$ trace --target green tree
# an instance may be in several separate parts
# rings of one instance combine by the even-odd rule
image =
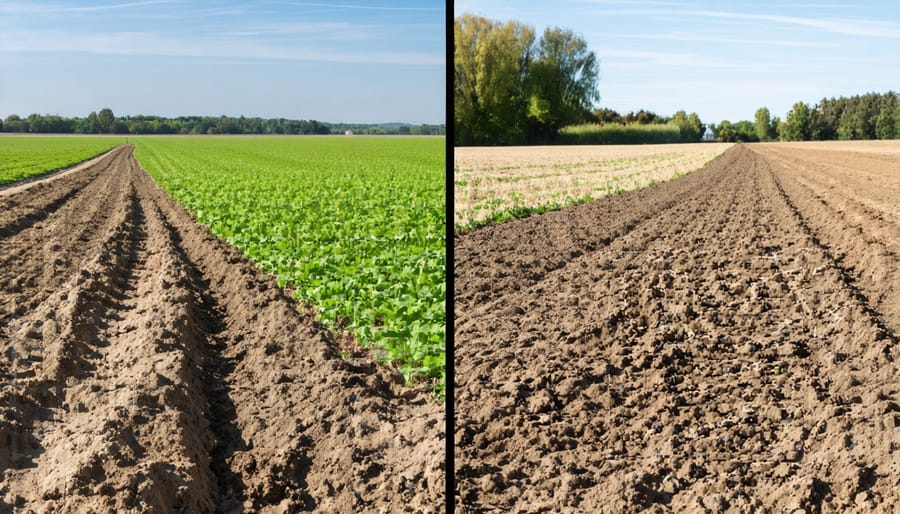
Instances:
[[[92,111],[86,119],[85,126],[85,132],[94,134],[101,132],[99,120],[96,112]]]
[[[727,120],[723,120],[717,127],[713,129],[716,134],[718,141],[725,142],[734,142],[737,140],[738,134],[731,122]]]
[[[27,124],[18,115],[14,114],[9,114],[4,121],[4,130],[8,132],[23,132],[27,131]]]
[[[857,104],[849,103],[842,112],[838,123],[837,132],[838,139],[843,140],[848,140],[861,139],[862,135],[859,110]]]
[[[811,131],[811,116],[809,106],[803,102],[797,102],[788,113],[781,133],[782,140],[787,141],[805,141],[810,139]]]
[[[39,133],[48,132],[46,120],[43,116],[34,113],[29,115],[27,119],[28,127],[28,131],[34,133]]]
[[[540,140],[551,140],[555,138],[560,128],[565,125],[582,121],[593,108],[595,102],[599,100],[598,84],[598,61],[595,54],[589,50],[585,40],[570,30],[558,28],[547,28],[536,46],[534,61],[529,70],[529,77],[531,97],[530,101],[529,120],[531,127],[530,134]],[[651,113],[647,113],[648,120]]]
[[[685,141],[699,141],[703,132],[703,125],[698,115],[693,112],[689,115],[683,110],[677,111],[669,122],[679,127],[682,139]]]
[[[761,141],[766,141],[774,137],[774,126],[770,118],[770,111],[765,107],[760,107],[755,114],[755,133],[757,138]]]
[[[892,93],[890,93],[883,98],[880,112],[877,117],[875,125],[876,135],[878,139],[893,139],[898,136],[898,132],[896,124],[897,116],[897,97]]]
[[[879,115],[876,121],[876,134],[878,139],[894,139],[896,136],[895,117],[891,111],[883,110]]]
[[[469,14],[454,19],[455,46],[454,51],[454,111],[457,144],[503,144],[524,143],[526,134],[526,122],[529,100],[525,87],[534,39],[534,31],[530,27],[511,21],[504,24]]]
[[[614,110],[607,108],[601,108],[594,111],[594,115],[597,119],[597,123],[623,123],[622,117],[619,113]]]
[[[687,126],[691,140],[696,141],[700,139],[704,131],[704,126],[702,122],[697,113],[693,112],[688,115],[687,122]]]
[[[742,120],[733,124],[733,128],[735,132],[735,141],[742,142],[753,142],[760,141],[756,134],[756,128],[754,123],[747,120]]]
[[[99,131],[103,133],[114,133],[116,129],[116,119],[110,108],[104,108],[97,114],[97,120]]]
[[[216,132],[219,134],[230,134],[239,132],[237,125],[233,119],[223,115],[216,121]]]

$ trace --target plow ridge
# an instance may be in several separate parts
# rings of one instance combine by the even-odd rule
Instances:
[[[93,511],[210,512],[346,511],[372,508],[393,511],[436,511],[443,502],[443,412],[425,393],[396,389],[387,370],[370,363],[344,364],[331,337],[307,315],[301,315],[292,300],[239,253],[200,226],[150,179],[125,146],[86,169],[0,197],[0,222],[15,229],[3,233],[5,264],[0,270],[0,332],[5,348],[0,358],[0,443],[0,511],[75,512]],[[37,212],[32,222],[16,225],[16,215]]]
[[[855,209],[852,221],[816,204],[814,193],[849,207],[856,204],[824,189],[811,193],[799,186],[801,179],[815,185],[818,169],[798,160],[785,167],[772,149],[737,146],[699,172],[631,195],[612,197],[566,210],[564,214],[537,216],[457,236],[456,335],[457,502],[465,512],[572,512],[887,511],[900,500],[900,434],[898,366],[896,358],[896,282],[889,281],[898,262],[885,250],[898,241],[887,232],[888,213],[871,225],[864,220],[876,210]],[[605,233],[611,227],[632,226],[592,249],[535,234]],[[862,189],[859,205],[866,204],[877,188]],[[544,262],[565,262],[545,273]]]
[[[114,159],[119,154],[112,151],[109,159],[101,161],[87,173],[81,174],[71,177],[56,176],[50,178],[71,183],[71,187],[63,188],[51,188],[43,181],[27,181],[14,187],[6,186],[0,190],[0,198],[6,196],[10,198],[9,209],[5,216],[0,216],[0,238],[12,237],[25,228],[43,220],[56,211],[72,198],[78,194],[98,175],[114,164]],[[29,195],[15,194],[20,190],[27,187],[33,194]]]
[[[777,177],[773,177],[777,189],[781,197],[794,215],[801,230],[808,236],[810,241],[825,255],[830,262],[830,266],[838,272],[843,283],[849,290],[851,295],[859,302],[866,314],[870,316],[871,322],[883,330],[883,337],[887,338],[892,344],[897,344],[898,338],[894,332],[889,326],[884,316],[875,309],[869,299],[857,285],[856,280],[851,271],[841,265],[843,259],[834,256],[829,246],[821,241],[818,236],[809,225],[801,212],[785,191]],[[890,355],[889,351],[885,353]]]
[[[585,218],[598,220],[585,223],[571,218],[571,209],[545,213],[541,219],[555,220],[549,223],[539,224],[524,219],[498,225],[488,225],[475,230],[476,236],[455,236],[454,248],[459,250],[454,266],[455,280],[459,285],[456,295],[474,295],[474,299],[462,298],[468,302],[483,304],[493,299],[493,291],[530,285],[543,279],[544,275],[570,265],[571,260],[609,245],[613,241],[630,233],[660,214],[672,209],[707,185],[700,180],[687,178],[662,185],[671,192],[667,195],[648,195],[645,190],[627,193],[622,197],[629,200],[620,202],[591,202],[580,209],[591,211]],[[727,166],[735,160],[734,154],[726,152],[711,161]],[[491,247],[469,246],[470,241],[479,241],[491,240]],[[556,249],[552,252],[542,252],[541,247],[549,242]],[[692,174],[706,175],[701,171]]]

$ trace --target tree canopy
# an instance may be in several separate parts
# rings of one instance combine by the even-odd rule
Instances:
[[[528,99],[525,89],[528,69],[534,38],[534,30],[517,22],[511,21],[504,24],[472,15],[465,15],[455,20],[454,93],[456,132],[457,142],[463,144],[512,144],[525,142],[526,122],[525,111]]]
[[[803,102],[796,102],[787,115],[783,127],[781,135],[781,139],[787,141],[803,141],[811,139],[812,129],[812,118],[811,111],[808,105]]]
[[[7,116],[0,126],[0,130],[7,132],[38,133],[67,133],[90,134],[112,133],[121,134],[342,134],[351,129],[356,134],[394,135],[398,134],[421,135],[446,135],[446,125],[415,125],[399,123],[365,124],[330,123],[313,120],[297,120],[281,118],[268,119],[255,117],[203,116],[183,116],[171,118],[143,115],[116,117],[111,109],[106,108],[96,112],[92,112],[86,117],[67,118],[56,115],[31,114],[25,120],[14,114]]]
[[[782,140],[790,141],[807,140],[828,140],[839,139],[843,140],[864,139],[894,139],[900,137],[897,129],[900,125],[900,107],[896,93],[892,91],[883,94],[871,93],[851,97],[825,98],[812,107],[802,102],[796,102],[787,117],[778,129],[778,137]]]
[[[597,85],[599,72],[597,59],[594,53],[588,50],[586,42],[569,30],[557,28],[547,28],[544,33],[535,50],[535,58],[528,77],[530,94],[528,118],[530,139],[553,140],[562,126],[586,120],[585,113],[589,113],[594,103],[600,99]]]
[[[755,114],[755,134],[758,140],[763,141],[768,141],[775,137],[775,125],[773,124],[769,110],[765,107],[760,107]]]
[[[516,21],[500,22],[465,13],[454,20],[454,116],[456,129],[455,144],[463,145],[518,144],[552,140],[563,125],[590,120],[590,112],[599,97],[597,89],[598,62],[594,53],[588,49],[585,40],[568,29],[548,28],[538,41],[532,28]]]

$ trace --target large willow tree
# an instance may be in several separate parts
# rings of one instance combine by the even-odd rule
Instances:
[[[455,18],[454,92],[455,144],[462,145],[519,144],[552,139],[562,125],[579,121],[600,97],[597,91],[598,62],[595,55],[587,49],[585,41],[571,31],[557,28],[547,29],[536,43],[534,29],[515,21],[499,22],[468,14]]]
[[[456,143],[461,145],[482,144],[513,144],[525,142],[526,122],[524,113],[526,102],[525,87],[535,32],[528,27],[513,21],[504,24],[472,15],[464,15],[455,19],[454,91]]]

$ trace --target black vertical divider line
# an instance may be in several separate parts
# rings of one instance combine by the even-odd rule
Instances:
[[[454,12],[454,0],[446,0],[445,31],[445,63],[446,69],[445,106],[445,150],[446,154],[445,171],[445,277],[446,281],[445,298],[445,381],[445,448],[446,512],[451,513],[455,512],[455,500],[456,496],[455,475],[454,432],[455,422],[454,317],[454,262],[453,258],[454,224],[454,183],[453,176],[455,123],[453,102]]]

